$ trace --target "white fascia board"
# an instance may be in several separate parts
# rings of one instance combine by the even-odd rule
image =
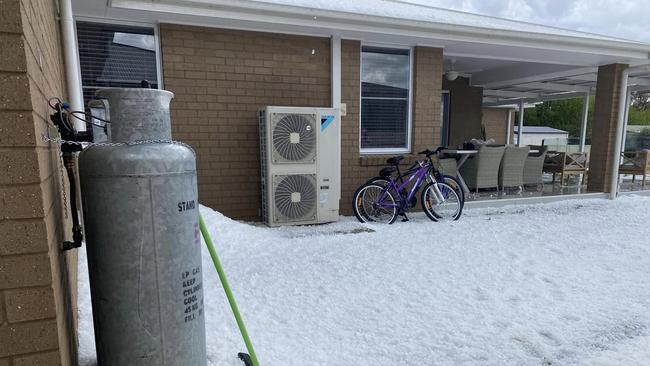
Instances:
[[[650,79],[641,78],[637,77],[629,77],[628,80],[628,84],[632,85],[649,86],[650,86]],[[593,74],[589,75],[580,75],[568,77],[568,79],[580,81],[585,81],[596,82],[597,80],[597,76],[596,74]]]
[[[629,90],[632,92],[640,92],[644,93],[646,92],[650,92],[650,88],[649,86],[637,85],[638,86],[633,86],[629,87]]]
[[[596,82],[597,80],[597,74],[593,73],[595,74],[590,74],[578,75],[568,76],[567,79],[584,82]]]
[[[555,91],[562,92],[560,91],[573,92],[580,92],[587,93],[591,92],[591,87],[586,86],[572,85],[563,84],[547,82],[534,82],[530,83],[524,83],[515,86],[522,87],[534,89],[539,89],[546,90]]]
[[[304,27],[325,28],[330,31],[341,30],[397,35],[454,41],[479,43],[598,54],[612,56],[623,59],[633,59],[650,60],[650,45],[622,41],[587,38],[515,31],[408,20],[325,10],[243,1],[223,0],[175,0],[173,4],[169,1],[121,0],[112,0],[110,5],[116,8],[178,14],[266,23],[271,31],[274,24],[286,24]]]
[[[537,98],[540,94],[527,92],[522,92],[502,90],[497,90],[483,89],[483,96],[492,96],[508,98]]]
[[[577,92],[570,92],[566,93],[548,94],[538,96],[537,98],[525,98],[523,99],[525,103],[535,103],[547,101],[562,100],[578,98],[583,97],[585,93]],[[513,98],[511,99],[504,99],[497,102],[483,104],[484,107],[491,107],[507,105],[511,105],[517,102],[520,99]]]
[[[557,65],[575,65],[574,62],[551,60],[545,60],[539,57],[528,57],[525,55],[520,55],[516,57],[512,56],[496,55],[487,55],[479,53],[455,52],[445,52],[444,55],[445,58],[473,58],[489,60],[511,61],[516,62],[539,63],[543,63]]]
[[[538,82],[555,79],[572,77],[577,75],[594,74],[598,71],[597,67],[586,67],[582,68],[574,68],[567,70],[552,72],[545,72],[534,74],[538,70],[527,70],[528,74],[513,75],[506,70],[500,75],[492,70],[490,79],[495,79],[493,80],[483,80],[475,75],[472,80],[472,84],[476,86],[482,86],[485,88],[499,88],[533,82]]]
[[[650,86],[650,79],[635,77],[630,77],[628,80],[628,84],[631,85],[646,86]]]

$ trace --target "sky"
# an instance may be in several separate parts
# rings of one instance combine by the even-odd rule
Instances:
[[[494,16],[552,26],[628,39],[650,43],[650,20],[648,16],[650,12],[650,1],[646,0],[405,0],[407,1],[474,13]]]

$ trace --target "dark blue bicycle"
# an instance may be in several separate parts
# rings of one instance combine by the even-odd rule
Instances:
[[[379,177],[372,179],[357,189],[353,197],[353,206],[356,217],[362,222],[393,223],[399,215],[405,215],[415,205],[417,192],[422,188],[421,201],[422,209],[432,221],[456,220],[461,216],[464,203],[457,184],[453,178],[445,176],[434,166],[431,156],[437,152],[426,150],[419,153],[425,155],[427,159],[417,162],[403,174],[394,175],[398,170],[399,158],[390,166],[381,170]]]

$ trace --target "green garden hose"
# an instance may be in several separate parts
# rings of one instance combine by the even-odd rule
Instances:
[[[244,354],[239,354],[240,359],[246,363],[251,362],[253,366],[259,366],[258,360],[244,323],[241,316],[227,280],[225,273],[222,267],[215,248],[202,216],[199,212],[199,219],[200,229],[210,254],[225,293],[242,336],[245,344],[248,351],[248,355]],[[251,359],[246,359],[249,355]]]

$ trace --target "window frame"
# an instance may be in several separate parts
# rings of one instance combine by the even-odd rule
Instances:
[[[451,102],[451,95],[450,90],[446,89],[447,90],[441,90],[441,108],[440,114],[441,112],[440,141],[440,146],[448,146],[450,134],[451,118],[450,114]],[[445,104],[442,99],[443,95],[447,95],[447,103]],[[447,124],[445,127],[445,107],[447,114]],[[442,134],[446,131],[446,135]]]
[[[164,90],[164,83],[162,67],[162,51],[160,39],[160,29],[158,23],[127,21],[100,18],[85,16],[74,16],[73,19],[75,39],[78,50],[77,27],[77,23],[80,22],[102,24],[120,26],[129,26],[153,29],[155,48],[156,70],[158,89]],[[81,67],[79,67],[79,89],[83,91],[83,85],[81,71]]]
[[[359,56],[360,64],[359,97],[359,132],[358,137],[359,149],[360,155],[381,155],[399,153],[410,153],[412,150],[412,116],[413,94],[414,56],[413,58],[414,47],[408,46],[390,44],[372,43],[361,42]],[[374,47],[387,49],[404,50],[408,50],[409,62],[407,116],[406,139],[406,147],[400,148],[362,148],[361,143],[361,137],[362,131],[361,127],[362,111],[362,103],[363,99],[362,95],[363,57],[363,49],[365,46],[370,47]],[[398,99],[396,98],[386,98],[389,99]]]

